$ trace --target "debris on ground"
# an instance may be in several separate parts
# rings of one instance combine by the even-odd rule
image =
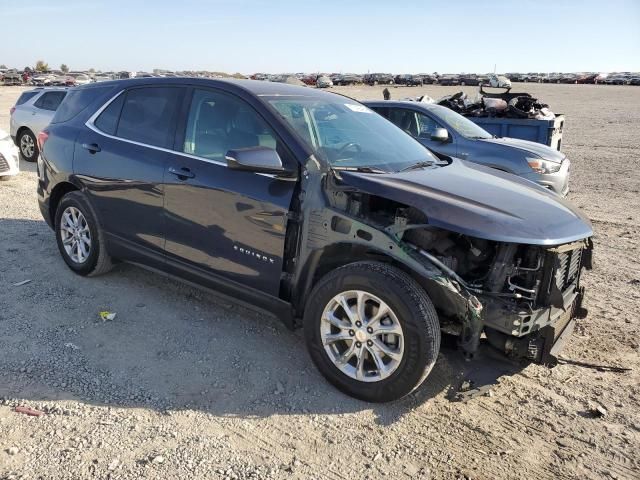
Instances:
[[[104,321],[111,321],[115,319],[117,314],[113,312],[106,311],[103,311],[99,312],[99,314],[100,318]]]
[[[606,408],[600,405],[596,405],[595,407],[590,408],[589,413],[595,418],[602,418],[607,416],[608,412]]]
[[[27,279],[13,284],[13,286],[22,286],[27,284],[33,281],[31,279]]]
[[[471,399],[482,395],[486,396],[493,397],[493,393],[491,389],[493,385],[489,384],[476,387],[472,380],[464,380],[451,400],[458,402],[465,402]]]
[[[67,348],[71,348],[73,350],[78,350],[81,348],[71,342],[68,342],[63,345]]]
[[[30,416],[34,416],[38,417],[44,414],[44,412],[28,407],[23,406],[19,406],[14,409],[15,412],[25,414]]]
[[[603,365],[592,363],[574,360],[563,357],[558,357],[559,364],[567,364],[589,368],[604,372],[611,372],[622,373],[631,371],[632,369],[627,367],[623,367],[607,365]]]

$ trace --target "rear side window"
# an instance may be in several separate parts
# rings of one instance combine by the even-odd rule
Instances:
[[[95,88],[88,88],[69,91],[57,110],[55,115],[50,123],[61,123],[72,119],[89,106],[90,103],[100,95],[106,92],[110,87],[99,87]]]
[[[16,102],[16,106],[22,105],[39,93],[41,93],[37,91],[33,91],[29,92],[26,92],[22,93]]]
[[[168,148],[172,145],[177,113],[184,89],[176,87],[145,87],[130,90],[126,92],[116,131],[116,136],[146,144]]]
[[[67,92],[63,91],[57,91],[53,92],[47,92],[42,95],[34,104],[35,107],[42,109],[51,111],[55,111],[58,107],[66,95]]]

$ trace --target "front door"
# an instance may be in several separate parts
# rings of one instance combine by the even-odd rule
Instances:
[[[456,143],[452,132],[448,128],[449,136],[449,140],[444,142],[440,141],[432,140],[431,136],[437,128],[445,128],[443,125],[429,115],[406,108],[399,108],[391,107],[389,110],[389,120],[404,130],[432,151],[446,155],[456,157],[457,153]]]
[[[170,153],[164,172],[165,196],[166,253],[169,264],[177,264],[194,275],[203,274],[240,286],[245,286],[273,296],[278,296],[282,267],[288,214],[296,182],[269,175],[228,169],[226,165],[225,155],[228,150],[261,146],[276,149],[285,163],[292,161],[277,136],[255,109],[238,97],[217,89],[193,89],[184,128],[177,134],[176,153]]]

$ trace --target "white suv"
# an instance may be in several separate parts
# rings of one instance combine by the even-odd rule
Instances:
[[[57,109],[69,90],[65,88],[38,88],[23,92],[16,102],[15,106],[10,109],[10,134],[19,149],[21,157],[26,161],[33,162],[37,160],[39,152],[37,142],[37,134],[49,124]]]

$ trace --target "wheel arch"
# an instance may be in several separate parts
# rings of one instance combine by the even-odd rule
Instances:
[[[399,245],[387,251],[359,243],[349,242],[338,242],[313,251],[304,266],[296,283],[297,287],[294,292],[293,303],[296,317],[302,317],[310,293],[321,278],[336,269],[349,264],[364,261],[375,261],[391,265],[406,273],[418,283],[426,292],[433,302],[436,309],[447,315],[454,315],[467,306],[461,303],[462,297],[458,294],[452,295],[447,286],[448,281],[441,276],[428,275],[418,271],[414,260],[399,253],[403,251]]]
[[[27,126],[25,125],[23,125],[19,127],[16,132],[16,142],[19,142],[19,138],[22,133],[26,130],[30,132],[35,136],[35,135],[31,129]]]
[[[80,191],[81,189],[73,183],[66,181],[57,184],[53,189],[49,197],[49,215],[51,222],[52,226],[55,222],[55,217],[58,206],[63,197],[68,193],[72,191]]]

